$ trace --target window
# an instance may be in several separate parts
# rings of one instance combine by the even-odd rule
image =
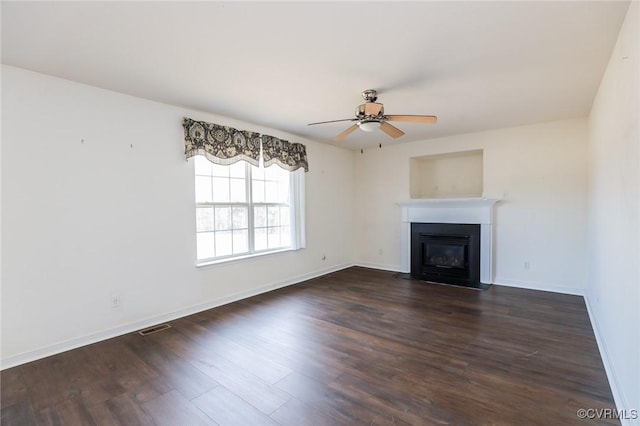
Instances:
[[[210,163],[205,157],[197,155],[195,161],[196,222],[197,242],[197,264],[205,264],[217,261],[282,250],[302,248],[304,244],[302,212],[303,212],[303,191],[304,169],[293,172],[286,171],[275,164],[267,168],[254,166],[242,160],[227,166]]]

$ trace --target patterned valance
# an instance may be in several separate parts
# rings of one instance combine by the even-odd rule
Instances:
[[[272,136],[262,135],[262,149],[264,164],[264,168],[276,163],[282,168],[289,171],[294,171],[300,168],[304,168],[305,172],[308,172],[308,165],[306,153],[306,148],[303,144],[297,143],[292,143]]]
[[[259,165],[261,150],[265,167],[275,164],[288,171],[294,171],[302,167],[308,173],[308,163],[305,144],[293,143],[271,136],[248,131],[234,129],[234,128],[201,121],[196,121],[185,117],[183,121],[185,144],[185,153],[187,158],[197,155],[203,155],[210,161],[217,164],[226,165],[232,164],[240,160],[244,160],[255,166]]]
[[[258,167],[260,154],[260,134],[255,132],[243,131],[230,127],[184,118],[183,123],[185,139],[185,153],[187,158],[197,155],[203,155],[210,161],[217,164],[226,165],[232,164],[240,160],[244,160]]]

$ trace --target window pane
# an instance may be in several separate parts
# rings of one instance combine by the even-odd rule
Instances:
[[[278,192],[279,194],[277,202],[282,203],[289,203],[289,187],[290,187],[289,183],[289,178],[287,175],[286,179],[281,180],[278,184]]]
[[[215,207],[215,230],[231,230],[231,207]]]
[[[271,227],[266,229],[268,229],[268,237],[267,235],[268,243],[268,248],[276,248],[281,246],[280,241],[280,228],[278,227]]]
[[[212,186],[210,177],[206,177],[196,176],[195,181],[195,186],[196,202],[200,203],[203,202],[212,202]]]
[[[291,225],[290,224],[290,211],[289,207],[282,206],[281,208],[280,206],[280,225],[287,226]]]
[[[255,229],[254,238],[255,251],[259,251],[267,249],[267,229],[265,228],[257,228],[259,229]]]
[[[267,225],[271,227],[274,226],[279,226],[280,224],[280,210],[279,206],[268,206],[267,215]]]
[[[232,178],[230,181],[230,202],[246,202],[246,188],[244,179]]]
[[[215,232],[216,256],[224,256],[232,254],[232,233],[229,231],[221,231],[219,232]]]
[[[254,226],[257,227],[266,227],[267,225],[267,207],[265,206],[255,206],[254,209]]]
[[[212,258],[215,256],[214,245],[214,232],[208,232],[204,233],[197,233],[197,256],[198,260]]]
[[[278,196],[278,183],[275,181],[265,181],[265,201],[273,203],[278,202],[279,197]]]
[[[202,156],[196,156],[195,161],[196,208],[197,254],[198,260],[205,261],[217,258],[227,258],[249,254],[255,252],[259,253],[291,246],[291,238],[295,231],[291,215],[295,200],[289,196],[291,173],[275,165],[266,169],[253,166],[243,161],[226,166],[211,163]],[[251,171],[251,180],[247,181],[248,171]]]
[[[274,164],[264,169],[264,173],[265,179],[270,180],[279,180],[281,177],[283,173],[288,173],[280,167]]]
[[[213,202],[230,202],[229,185],[229,179],[225,178],[213,177]]]
[[[248,230],[233,230],[233,254],[237,254],[244,253],[248,252]]]
[[[286,226],[280,227],[281,231],[281,244],[284,248],[285,245],[286,247],[291,246],[291,238],[290,227]]]
[[[229,166],[229,173],[230,177],[241,178],[245,179],[245,174],[246,162],[242,161],[239,161]]]
[[[253,180],[252,182],[253,186],[252,190],[253,192],[252,196],[253,198],[253,202],[256,203],[264,202],[265,201],[264,192],[264,181],[259,181]]]
[[[240,228],[246,229],[248,226],[248,208],[244,207],[232,207],[232,223],[234,229],[242,229]]]
[[[194,157],[195,163],[195,174],[198,175],[211,176],[211,169],[212,163],[203,156],[198,155]]]
[[[278,182],[278,199],[273,202],[277,203],[289,204],[289,181],[284,181],[286,182]]]
[[[214,228],[214,219],[213,208],[196,208],[196,222],[197,228],[195,229],[199,232],[206,231],[212,231]]]
[[[215,176],[224,177],[228,177],[229,175],[229,166],[226,166],[212,163],[211,168],[212,166],[212,175]]]
[[[253,179],[260,180],[264,180],[264,168],[260,168],[252,165],[251,168],[251,174]]]

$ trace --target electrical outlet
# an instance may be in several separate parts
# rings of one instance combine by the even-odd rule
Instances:
[[[111,307],[114,308],[119,307],[121,303],[121,299],[119,294],[115,293],[111,295]]]
[[[524,264],[524,269],[526,270],[530,270],[530,263],[529,261],[525,261]]]

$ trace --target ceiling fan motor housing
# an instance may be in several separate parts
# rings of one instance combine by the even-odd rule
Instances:
[[[383,104],[371,102],[367,102],[360,105],[356,108],[355,113],[357,119],[360,120],[366,119],[371,120],[378,119],[382,119],[384,112]]]

